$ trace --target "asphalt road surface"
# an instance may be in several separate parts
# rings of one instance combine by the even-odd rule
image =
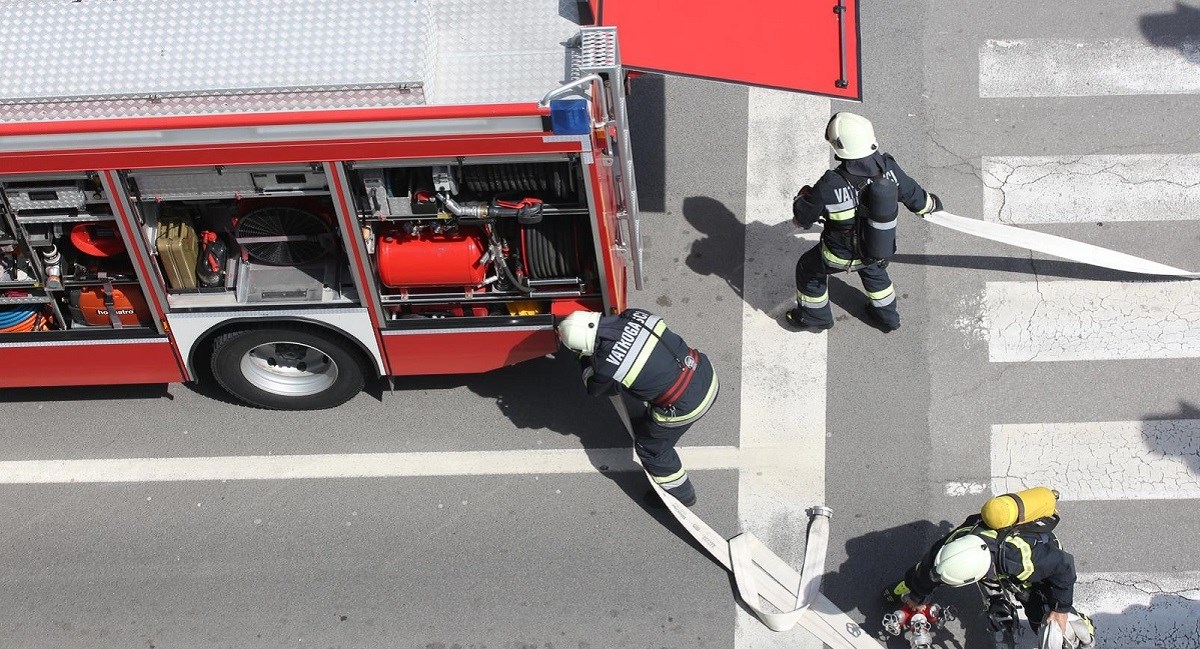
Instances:
[[[822,501],[834,509],[825,594],[871,631],[878,630],[879,590],[992,493],[1045,482],[1064,493],[1060,537],[1079,563],[1078,601],[1101,625],[1100,647],[1200,648],[1200,558],[1193,545],[1200,528],[1200,391],[1194,379],[1200,354],[1200,289],[1193,283],[1138,277],[1056,260],[942,230],[901,212],[900,253],[890,268],[900,297],[903,329],[886,336],[867,322],[857,277],[830,282],[837,326],[825,335],[792,333],[777,320],[790,305],[794,259],[813,241],[788,225],[788,198],[830,162],[821,132],[830,112],[852,109],[873,119],[881,145],[955,213],[1060,235],[1200,271],[1200,144],[1195,136],[1200,8],[1182,3],[1069,2],[1050,5],[1021,1],[988,7],[938,2],[862,3],[865,102],[857,105],[685,79],[638,79],[631,100],[650,281],[632,301],[657,313],[714,361],[723,382],[719,404],[681,442],[701,499],[694,511],[727,536],[749,528],[795,566],[803,550],[803,508]],[[399,380],[394,392],[382,384],[335,410],[312,413],[265,412],[234,405],[209,386],[12,390],[0,393],[0,550],[0,647],[414,647],[423,648],[818,647],[800,631],[771,635],[736,605],[731,581],[664,512],[643,506],[644,478],[632,470],[624,434],[608,402],[586,398],[570,358],[546,358],[479,376]],[[946,646],[989,646],[977,597],[962,591],[938,594],[964,617],[942,636]],[[46,481],[10,477],[30,459]],[[118,459],[157,458],[155,473]],[[752,462],[753,449],[775,453],[770,467]],[[302,456],[310,473],[288,474],[294,457]],[[62,466],[96,481],[71,483]]]

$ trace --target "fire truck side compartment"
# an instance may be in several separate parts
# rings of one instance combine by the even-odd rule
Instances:
[[[541,356],[555,350],[554,319],[574,309],[624,306],[623,268],[615,221],[621,189],[600,168],[612,145],[597,146],[593,132],[553,133],[542,98],[581,77],[577,4],[560,0],[497,3],[490,0],[342,0],[293,0],[282,14],[272,4],[235,0],[125,0],[121,3],[0,4],[0,58],[18,62],[0,80],[0,183],[11,183],[17,208],[4,207],[5,227],[15,223],[24,249],[10,257],[30,266],[22,299],[43,306],[58,330],[0,336],[0,361],[31,358],[20,340],[49,340],[76,355],[44,354],[56,367],[25,385],[179,380],[220,337],[227,379],[271,348],[289,353],[288,323],[298,323],[315,337],[299,342],[311,349],[359,349],[379,373],[401,375],[479,372]],[[124,295],[142,294],[146,307],[131,305],[137,324],[83,325],[70,318],[68,292],[109,288]],[[174,241],[188,239],[186,229],[227,246],[225,280],[197,282],[195,253]],[[93,258],[69,243],[72,224],[112,224],[125,251]],[[53,245],[64,251],[62,292],[34,286],[47,278],[38,251]],[[622,84],[594,83],[590,76],[571,91],[595,104]],[[93,364],[121,357],[128,353],[129,376]],[[291,398],[265,403],[241,394],[248,401],[269,407],[293,407]],[[340,385],[322,405],[350,397]],[[268,227],[249,233],[246,218]],[[362,39],[385,25],[386,37]],[[439,240],[453,245],[438,250],[424,246]],[[14,35],[2,25],[27,25]],[[277,332],[254,339],[249,330]]]

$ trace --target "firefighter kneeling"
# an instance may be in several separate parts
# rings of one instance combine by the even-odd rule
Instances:
[[[1008,595],[1022,604],[1031,627],[1036,633],[1041,626],[1041,649],[1094,647],[1094,626],[1089,618],[1073,607],[1073,593],[1076,576],[1073,556],[1065,551],[1052,531],[1060,519],[1054,510],[1057,493],[1047,487],[1037,487],[1013,494],[1007,494],[988,500],[979,514],[969,516],[963,524],[935,543],[922,560],[905,574],[904,579],[883,591],[884,601],[912,606],[924,603],[937,586],[944,584],[956,587],[977,583],[988,600],[988,615],[993,631],[1016,631],[1017,613]]]
[[[675,444],[691,425],[705,414],[715,401],[719,387],[715,372],[707,356],[689,347],[680,336],[669,330],[662,319],[644,310],[632,308],[615,317],[593,312],[581,311],[570,314],[557,327],[563,345],[581,356],[584,383],[592,396],[615,395],[622,386],[631,394],[649,404],[644,419],[635,426],[635,449],[644,467],[658,485],[689,508],[697,501],[695,490],[674,448]]]

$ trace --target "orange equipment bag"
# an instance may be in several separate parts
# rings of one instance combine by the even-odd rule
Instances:
[[[94,326],[110,326],[114,328],[125,326],[148,326],[150,322],[150,310],[139,287],[133,286],[121,286],[111,287],[111,294],[107,286],[96,286],[77,290],[71,292],[71,311],[76,322]]]

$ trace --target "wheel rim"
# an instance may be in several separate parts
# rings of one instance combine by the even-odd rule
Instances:
[[[339,374],[337,364],[319,349],[304,344],[292,342],[271,342],[254,347],[243,355],[240,364],[241,371],[246,380],[259,389],[278,395],[295,397],[310,396],[324,391],[336,383]]]

